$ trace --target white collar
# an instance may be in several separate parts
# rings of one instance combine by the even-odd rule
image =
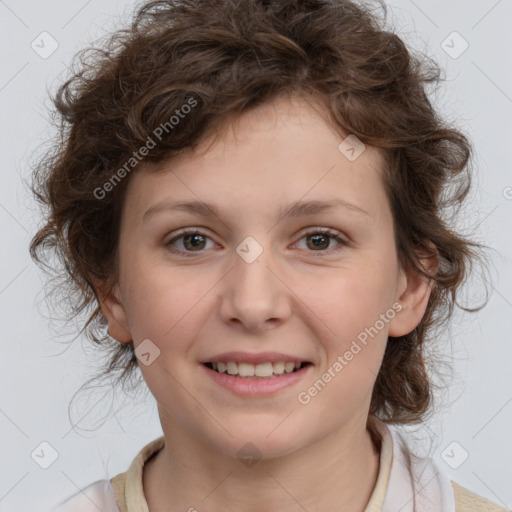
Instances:
[[[443,473],[432,459],[417,457],[409,451],[406,441],[400,432],[394,427],[385,425],[393,438],[393,455],[386,496],[380,512],[456,512],[453,487],[447,475]]]

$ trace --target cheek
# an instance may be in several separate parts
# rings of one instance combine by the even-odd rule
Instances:
[[[338,421],[340,412],[355,413],[362,403],[369,403],[375,380],[379,371],[387,341],[388,325],[394,315],[394,310],[388,307],[389,296],[385,280],[378,281],[378,275],[373,279],[363,274],[352,274],[329,284],[322,292],[308,298],[323,322],[316,321],[316,333],[323,332],[322,343],[325,354],[325,360],[320,371],[322,371],[321,383],[310,383],[321,390],[315,399],[319,405],[329,403],[329,410],[326,414],[326,420]],[[330,329],[325,329],[319,324],[326,324]]]
[[[299,292],[303,301],[315,314],[310,316],[311,328],[323,346],[324,355],[321,371],[326,372],[322,381],[329,381],[322,392],[323,399],[344,407],[352,403],[354,407],[369,397],[381,364],[387,340],[388,326],[396,312],[391,308],[392,302],[390,279],[391,272],[386,272],[375,262],[367,261],[367,265],[362,259],[356,264],[340,269],[334,269],[327,279],[320,279],[304,283]]]
[[[319,279],[304,283],[299,293],[302,299],[315,314],[317,319],[322,321],[329,336],[335,339],[337,343],[346,342],[357,336],[361,331],[375,324],[377,320],[391,308],[393,298],[392,289],[391,272],[385,273],[370,264],[367,266],[338,269],[333,270],[326,279]]]
[[[136,342],[146,338],[153,339],[158,346],[169,347],[171,340],[174,347],[178,338],[187,338],[184,332],[197,312],[197,307],[208,289],[207,283],[203,285],[192,272],[182,268],[173,268],[133,260],[132,264],[126,266],[124,294],[126,298],[125,307],[133,336]],[[180,336],[175,336],[178,331]]]

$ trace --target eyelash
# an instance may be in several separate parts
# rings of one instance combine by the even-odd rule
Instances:
[[[320,253],[318,254],[314,254],[314,257],[321,257],[326,254],[332,254],[333,252],[337,252],[350,245],[347,241],[340,237],[338,233],[329,229],[319,229],[321,228],[309,231],[303,234],[299,240],[312,235],[327,235],[340,244],[332,249],[321,250],[317,251],[307,251],[313,253]],[[165,245],[172,253],[178,254],[187,257],[193,257],[196,251],[186,251],[179,250],[172,246],[174,242],[188,235],[200,235],[206,238],[211,238],[196,229],[186,229],[177,236],[168,241]],[[199,253],[203,251],[197,251]]]

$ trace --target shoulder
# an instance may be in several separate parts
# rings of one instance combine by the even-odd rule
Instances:
[[[97,512],[99,509],[103,512],[119,512],[111,483],[109,480],[98,480],[68,498],[52,509],[52,512]]]
[[[456,507],[456,512],[510,512],[510,510],[494,503],[472,492],[453,481],[451,481],[453,487]]]
[[[113,477],[110,481],[115,497],[119,510],[119,512],[127,512],[127,508],[125,496],[125,491],[126,483],[128,472],[124,472]]]

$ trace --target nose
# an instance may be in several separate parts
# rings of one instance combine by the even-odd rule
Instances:
[[[241,329],[252,331],[264,330],[274,328],[285,322],[290,315],[291,307],[291,292],[284,282],[272,258],[268,257],[268,251],[263,251],[260,257],[250,263],[236,256],[235,265],[222,281],[220,313],[223,321]]]

